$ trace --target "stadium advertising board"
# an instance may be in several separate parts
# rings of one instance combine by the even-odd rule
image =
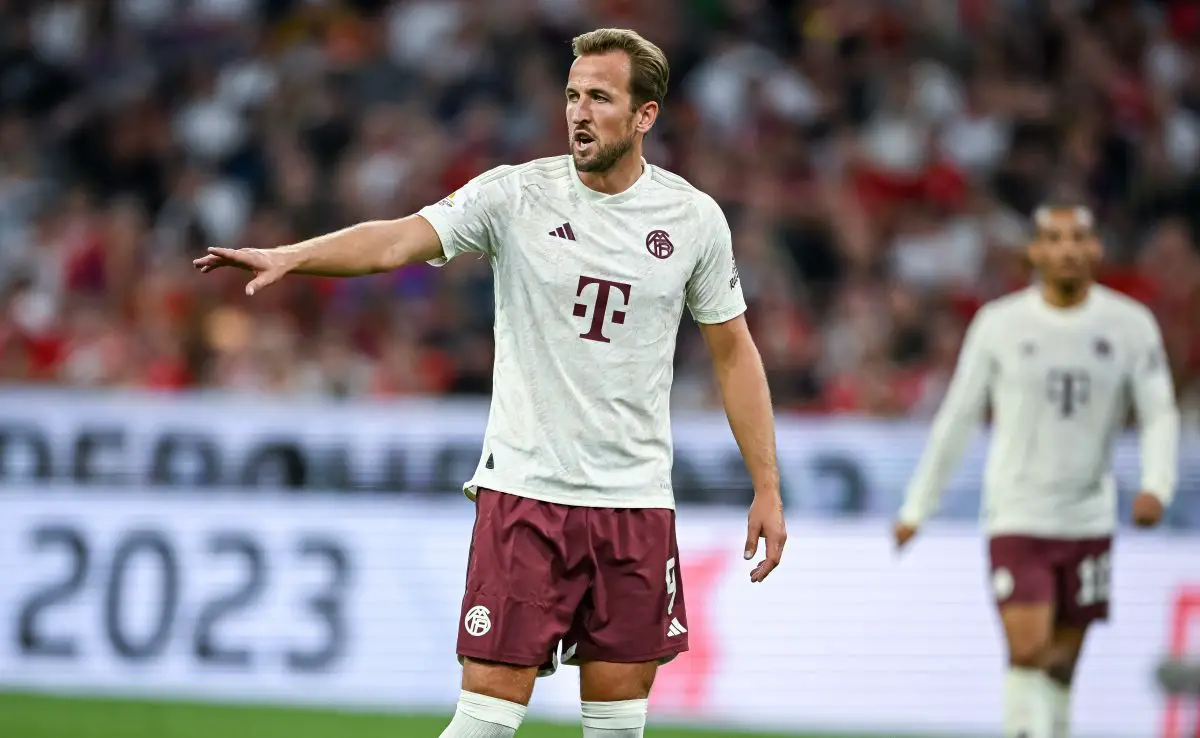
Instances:
[[[450,710],[458,694],[458,668],[453,654],[473,507],[466,500],[176,492],[172,495],[58,487],[0,493],[0,688],[383,708],[399,711]],[[708,723],[878,731],[889,735],[930,730],[960,735],[993,733],[1001,712],[1002,654],[988,597],[981,542],[973,526],[932,525],[904,558],[895,557],[883,522],[815,522],[795,515],[785,564],[764,585],[751,585],[741,556],[745,516],[727,509],[692,507],[680,512],[680,539],[692,650],[662,672],[654,698],[654,718]],[[1114,620],[1090,640],[1076,700],[1079,736],[1156,737],[1166,717],[1151,676],[1157,661],[1187,629],[1171,623],[1177,599],[1200,584],[1200,539],[1126,533],[1115,550]],[[573,673],[565,671],[541,683],[532,710],[538,716],[574,717],[579,709]]]
[[[478,464],[488,407],[482,402],[304,403],[205,395],[95,394],[56,391],[0,390],[0,488],[61,482],[91,487],[152,485],[160,489],[282,488],[317,491],[455,494]],[[778,436],[785,493],[794,509],[833,515],[892,515],[899,506],[904,486],[919,457],[929,429],[923,424],[852,420],[780,418]],[[676,494],[679,501],[695,503],[747,503],[752,491],[741,459],[722,414],[678,415],[674,421]],[[943,509],[948,517],[976,517],[986,447],[981,434],[949,488]],[[1118,441],[1114,464],[1123,494],[1133,494],[1138,480],[1137,439],[1129,434]],[[1200,489],[1200,435],[1189,434],[1183,443],[1181,489]],[[1184,496],[1172,514],[1177,525],[1200,529],[1200,495]]]

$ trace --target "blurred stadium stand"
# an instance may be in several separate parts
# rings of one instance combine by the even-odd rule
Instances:
[[[729,216],[754,321],[780,407],[807,412],[929,416],[940,398],[966,319],[984,301],[1027,281],[1021,255],[1030,209],[1053,187],[1086,192],[1099,217],[1109,257],[1104,280],[1151,304],[1163,323],[1179,388],[1193,424],[1200,423],[1200,258],[1194,233],[1200,220],[1200,48],[1200,11],[1190,2],[956,0],[797,2],[746,0],[643,3],[630,0],[528,0],[373,2],[84,0],[0,3],[0,269],[5,308],[0,319],[0,378],[95,387],[219,387],[289,395],[483,394],[489,392],[491,301],[487,263],[465,263],[440,276],[423,267],[352,282],[290,280],[251,306],[241,297],[239,274],[196,280],[187,262],[209,244],[267,246],[287,243],[366,218],[397,217],[439,198],[488,167],[564,151],[561,91],[572,34],[604,23],[636,27],[663,46],[675,67],[666,112],[655,130],[648,157],[716,196]],[[680,342],[677,407],[713,407],[715,398],[696,331],[689,330]]]

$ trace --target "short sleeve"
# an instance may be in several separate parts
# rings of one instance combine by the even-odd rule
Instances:
[[[459,189],[436,203],[423,208],[417,213],[430,223],[440,239],[443,257],[428,261],[433,266],[443,266],[456,256],[465,253],[476,253],[494,256],[497,243],[495,224],[498,220],[499,206],[504,200],[503,178],[513,167],[503,166],[488,171],[478,176]]]
[[[730,320],[744,313],[746,306],[732,247],[732,240],[729,226],[719,206],[709,198],[699,204],[699,230],[704,240],[700,254],[687,285],[686,294],[687,305],[696,322],[702,324],[716,324]]]

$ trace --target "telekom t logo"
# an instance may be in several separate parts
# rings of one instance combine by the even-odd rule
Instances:
[[[602,333],[608,318],[610,294],[615,289],[620,292],[623,299],[621,308],[629,305],[631,285],[613,281],[580,275],[577,288],[577,297],[582,297],[585,289],[592,285],[596,285],[596,297],[592,306],[582,302],[574,304],[573,316],[582,318],[587,317],[589,307],[593,308],[588,332],[580,334],[580,338],[607,343],[611,340]],[[623,324],[627,313],[623,310],[613,309],[610,321],[615,324]]]

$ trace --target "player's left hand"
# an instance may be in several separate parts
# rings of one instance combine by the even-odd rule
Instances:
[[[745,550],[745,560],[751,560],[757,552],[760,538],[766,538],[766,558],[755,567],[750,575],[751,581],[756,583],[764,580],[780,563],[787,536],[781,496],[777,494],[770,496],[756,494],[749,511],[747,536]]]
[[[1164,513],[1164,507],[1160,499],[1156,496],[1147,492],[1142,492],[1133,500],[1132,511],[1133,522],[1136,526],[1144,528],[1154,527],[1162,520]]]

